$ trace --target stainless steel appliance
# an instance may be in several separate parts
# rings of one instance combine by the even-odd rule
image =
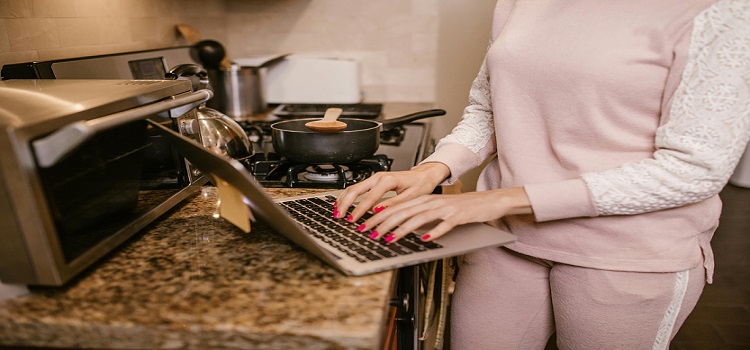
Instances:
[[[186,81],[130,80],[28,80],[0,81],[0,228],[0,280],[4,283],[40,285],[62,285],[195,191],[205,182],[168,143],[150,129],[147,118],[179,132],[196,123],[195,107],[213,96],[209,90],[192,91],[190,83]],[[184,134],[199,141],[199,134]]]

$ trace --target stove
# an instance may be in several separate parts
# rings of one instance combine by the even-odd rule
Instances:
[[[364,180],[379,171],[407,170],[423,159],[429,139],[429,124],[416,122],[403,125],[380,133],[380,145],[374,156],[349,164],[302,164],[289,161],[274,152],[270,125],[274,122],[282,119],[321,117],[327,108],[334,107],[343,108],[343,116],[364,119],[374,119],[380,116],[382,104],[342,105],[320,104],[322,105],[279,105],[265,120],[246,120],[238,122],[248,135],[253,147],[253,156],[242,161],[245,166],[263,187],[320,188],[341,189]],[[386,332],[386,347],[390,349],[421,349],[420,330],[425,321],[422,311],[422,301],[427,297],[422,293],[424,274],[419,265],[399,268],[397,281],[390,299],[392,320]]]

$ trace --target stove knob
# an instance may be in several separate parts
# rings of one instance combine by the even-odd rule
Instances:
[[[395,307],[406,314],[409,310],[409,294],[407,293],[408,294],[404,294],[400,297],[394,298],[390,300],[390,305]]]

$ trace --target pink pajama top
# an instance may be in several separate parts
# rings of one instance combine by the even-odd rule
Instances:
[[[579,266],[620,271],[669,272],[685,270],[704,262],[711,280],[714,262],[709,242],[717,226],[721,208],[718,193],[728,181],[750,138],[750,0],[499,0],[496,6],[490,47],[470,93],[469,104],[454,131],[439,142],[435,152],[425,162],[442,162],[452,170],[446,185],[490,157],[494,157],[479,177],[477,190],[524,186],[534,211],[533,216],[509,216],[495,223],[515,234],[519,240],[508,248],[528,255]]]

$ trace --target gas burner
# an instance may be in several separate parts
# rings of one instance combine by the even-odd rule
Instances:
[[[264,187],[322,188],[340,189],[362,181],[378,171],[389,171],[393,160],[384,155],[377,155],[354,163],[344,164],[298,164],[279,157],[274,154],[256,154],[244,163],[247,168]]]
[[[313,165],[305,168],[305,171],[301,173],[303,177],[308,180],[318,182],[337,182],[341,177],[342,172],[347,180],[351,180],[353,176],[353,172],[349,170],[347,166],[329,165]]]

